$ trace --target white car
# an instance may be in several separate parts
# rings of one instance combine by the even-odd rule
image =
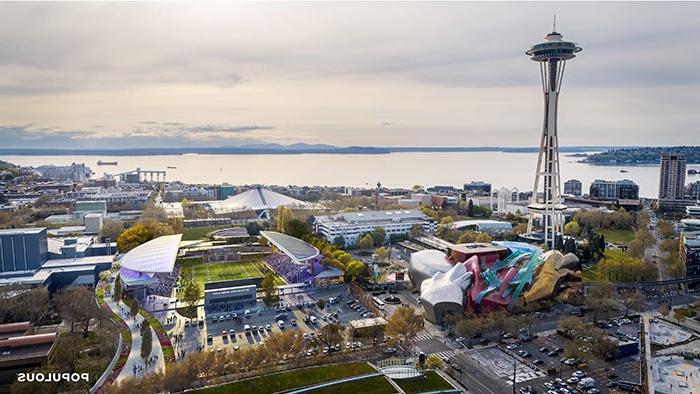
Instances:
[[[282,320],[278,320],[278,322],[277,323],[280,329],[284,329],[285,325],[285,322]]]

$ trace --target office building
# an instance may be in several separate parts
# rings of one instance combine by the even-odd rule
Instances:
[[[696,200],[700,200],[700,181],[697,181],[690,184],[689,183],[688,189],[688,193],[691,199]]]
[[[577,197],[582,195],[582,182],[576,179],[571,179],[565,182],[564,183],[564,194],[568,195],[577,196]]]
[[[24,228],[22,229],[10,229],[0,230],[0,277],[4,274],[9,274],[35,270],[41,266],[48,258],[47,234],[46,228]]]
[[[490,196],[492,189],[492,184],[481,181],[472,181],[463,185],[463,189],[467,195],[478,196]]]
[[[544,95],[544,123],[540,140],[539,151],[532,199],[528,207],[529,217],[527,231],[523,238],[531,241],[542,242],[550,248],[554,250],[557,235],[562,233],[564,221],[563,213],[566,208],[561,199],[558,132],[557,127],[558,99],[562,83],[564,68],[567,61],[573,59],[582,49],[573,42],[563,41],[560,33],[553,31],[545,36],[545,42],[533,45],[526,53],[533,61],[538,62],[542,81],[541,85]]]
[[[435,229],[435,221],[419,210],[399,210],[395,211],[374,211],[352,212],[316,217],[314,228],[315,232],[331,242],[341,235],[344,239],[346,245],[354,245],[364,234],[372,232],[375,228],[380,227],[384,229],[387,237],[408,235],[412,227],[417,224],[422,225],[424,233],[433,233]]]

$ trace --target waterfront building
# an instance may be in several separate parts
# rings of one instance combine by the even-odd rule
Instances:
[[[639,199],[639,187],[636,183],[631,180],[627,179],[615,181],[615,194],[617,199],[630,200],[635,200]]]
[[[34,170],[42,176],[42,177],[55,180],[66,181],[81,182],[83,183],[87,181],[93,171],[83,163],[73,163],[67,166],[43,165],[35,168]]]
[[[421,224],[425,233],[433,233],[435,229],[435,221],[419,210],[412,210],[347,212],[335,215],[321,216],[316,217],[314,224],[314,231],[330,242],[334,241],[336,237],[341,236],[345,239],[346,246],[354,244],[365,234],[371,232],[378,227],[385,229],[387,237],[407,235],[415,224]]]
[[[481,181],[472,181],[463,185],[463,189],[467,195],[478,196],[490,196],[492,189],[492,184]]]
[[[589,197],[595,199],[612,200],[616,198],[616,193],[615,182],[611,181],[597,179],[592,182],[589,191]]]
[[[582,194],[582,184],[580,180],[575,179],[571,179],[564,182],[564,194],[569,195],[580,197]]]
[[[545,42],[534,45],[526,53],[530,59],[539,63],[544,97],[544,123],[539,148],[539,154],[534,183],[532,200],[528,206],[529,218],[527,232],[523,238],[530,240],[542,242],[554,250],[557,236],[562,233],[564,221],[563,213],[566,208],[561,199],[559,153],[557,125],[558,101],[566,61],[574,58],[582,49],[573,42],[564,41],[560,33],[553,31],[545,36]],[[540,225],[538,229],[534,228],[538,217]],[[541,198],[537,198],[541,189]]]

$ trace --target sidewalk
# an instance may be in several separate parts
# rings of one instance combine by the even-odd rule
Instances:
[[[165,366],[164,358],[161,346],[155,331],[151,327],[152,337],[152,347],[151,356],[157,355],[157,361],[146,370],[145,361],[141,356],[141,337],[140,330],[136,324],[145,321],[141,315],[137,315],[135,320],[129,314],[129,307],[122,302],[116,303],[112,298],[105,295],[105,302],[128,326],[131,332],[132,338],[132,344],[131,351],[124,366],[116,380],[118,382],[128,377],[137,376],[157,370],[163,370]],[[134,374],[134,367],[143,367],[143,372]]]

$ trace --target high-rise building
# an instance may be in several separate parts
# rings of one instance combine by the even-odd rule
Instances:
[[[681,210],[685,208],[686,201],[685,196],[685,186],[686,166],[687,160],[684,155],[674,154],[662,154],[661,159],[659,189],[659,208],[667,210]]]
[[[580,180],[575,179],[571,179],[564,182],[564,194],[569,195],[577,196],[577,197],[582,195],[582,184]]]
[[[557,126],[558,100],[566,61],[574,58],[582,49],[573,42],[564,41],[560,33],[553,31],[545,36],[545,42],[533,45],[526,53],[530,59],[539,63],[544,97],[544,121],[539,148],[539,153],[531,202],[528,206],[529,217],[527,233],[524,238],[543,242],[554,250],[557,235],[561,234],[564,222],[563,212],[566,208],[561,199],[559,153]],[[539,219],[539,228],[535,229],[536,215]]]

